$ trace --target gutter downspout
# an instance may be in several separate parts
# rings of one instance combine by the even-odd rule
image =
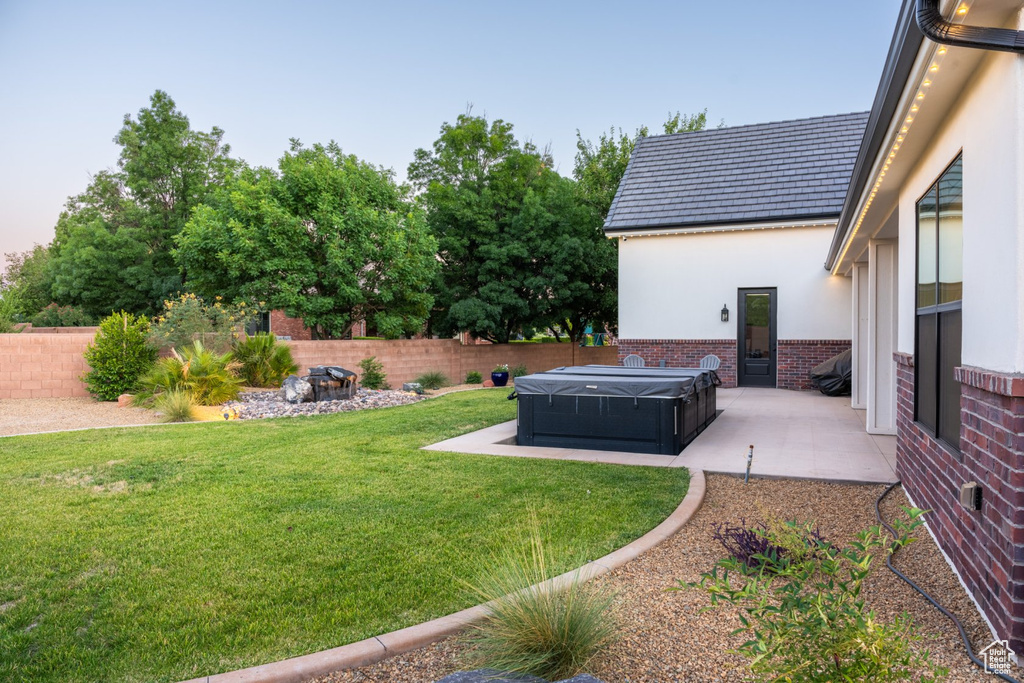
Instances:
[[[916,15],[917,25],[925,36],[937,43],[960,47],[988,50],[1012,52],[1024,54],[1024,31],[1008,29],[963,25],[951,23],[943,18],[939,9],[939,0],[916,0]]]

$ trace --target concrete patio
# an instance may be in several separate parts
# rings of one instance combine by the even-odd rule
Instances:
[[[870,435],[864,431],[864,413],[851,409],[848,397],[830,398],[815,392],[801,392],[773,389],[719,389],[717,394],[718,418],[678,456],[649,455],[612,451],[527,447],[515,446],[516,424],[514,420],[425,447],[429,450],[668,467],[684,467],[719,473],[744,474],[749,445],[754,445],[753,476],[793,478],[851,482],[889,483],[896,480],[895,468],[896,448],[895,437]]]

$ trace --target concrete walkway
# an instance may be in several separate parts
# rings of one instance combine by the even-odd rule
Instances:
[[[613,451],[527,447],[515,446],[516,422],[512,421],[431,445],[425,449],[454,452],[669,467],[685,467],[711,472],[743,474],[749,445],[754,444],[753,476],[761,476],[855,482],[886,483],[895,481],[896,437],[869,435],[864,431],[864,412],[851,409],[848,397],[830,398],[814,392],[746,388],[742,389],[719,389],[717,394],[718,418],[678,456],[648,455]]]

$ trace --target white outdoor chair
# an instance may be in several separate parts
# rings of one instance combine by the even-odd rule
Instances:
[[[708,355],[702,358],[699,365],[700,369],[715,371],[718,370],[721,364],[721,360],[715,355]]]
[[[627,355],[623,361],[623,367],[645,367],[645,363],[644,359],[640,356],[635,354]]]

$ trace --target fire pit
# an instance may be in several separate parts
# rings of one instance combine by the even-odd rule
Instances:
[[[356,391],[356,374],[338,366],[317,366],[310,369],[309,375],[304,378],[312,387],[313,393],[313,401],[319,402],[323,401],[346,400],[352,398]]]

